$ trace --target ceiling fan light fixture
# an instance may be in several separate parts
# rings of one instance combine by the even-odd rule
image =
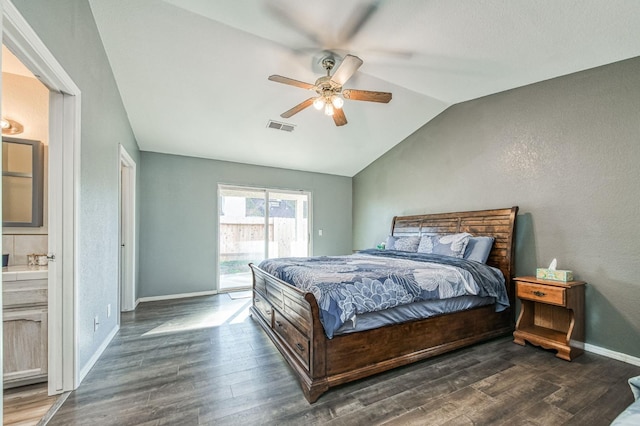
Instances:
[[[334,109],[332,104],[330,103],[326,103],[324,109],[324,111],[325,115],[330,116],[332,116],[334,113]]]
[[[318,78],[314,84],[307,83],[278,75],[272,75],[267,78],[272,81],[297,87],[307,90],[315,91],[316,95],[307,99],[281,114],[282,118],[289,118],[312,105],[319,111],[323,110],[325,115],[332,116],[335,126],[343,126],[348,123],[342,108],[345,99],[371,102],[388,103],[392,97],[392,93],[350,89],[343,89],[343,85],[350,79],[364,62],[356,56],[347,54],[331,76],[331,71],[335,65],[335,59],[331,57],[325,57],[322,62],[323,67],[327,70],[327,75]]]
[[[331,99],[332,106],[338,109],[341,109],[344,103],[344,100],[340,97],[336,95],[333,95]]]
[[[322,110],[325,106],[325,101],[323,97],[318,97],[313,101],[313,105],[316,110]]]

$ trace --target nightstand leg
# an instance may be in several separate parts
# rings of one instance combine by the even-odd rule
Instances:
[[[533,307],[531,302],[527,301],[521,301],[521,307],[520,314],[517,321],[516,325],[516,329],[513,334],[514,338],[513,342],[520,345],[525,346],[525,340],[519,331],[520,329],[533,324]]]
[[[520,345],[525,346],[525,340],[519,336],[517,331],[515,331],[514,334],[514,338],[513,342]]]
[[[557,357],[564,360],[571,361],[577,357],[585,352],[582,349],[573,347],[568,347],[566,348],[558,349],[556,356]]]

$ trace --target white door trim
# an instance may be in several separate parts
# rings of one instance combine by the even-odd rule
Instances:
[[[76,278],[78,274],[78,221],[80,174],[80,131],[81,91],[14,6],[10,0],[4,0],[2,9],[3,23],[3,42],[30,71],[52,91],[50,106],[50,126],[49,209],[55,208],[56,212],[49,212],[50,251],[56,256],[56,264],[51,266],[54,273],[50,276],[49,299],[49,393],[54,394],[75,389],[79,384],[77,330],[77,317],[78,307]]]
[[[135,268],[136,260],[135,229],[136,207],[136,164],[123,146],[119,144],[119,188],[120,216],[119,220],[120,228],[120,263],[119,268],[120,290],[119,307],[118,312],[135,310],[136,304],[136,272]]]
[[[4,418],[3,393],[3,388],[0,388],[0,418]],[[4,377],[3,364],[4,366],[3,352],[5,351],[0,351],[0,377]],[[3,302],[2,291],[0,291],[0,317],[3,317]],[[0,347],[4,347],[3,338],[3,326],[0,330]],[[0,186],[0,212],[2,209],[2,189]],[[0,13],[4,14],[3,13],[3,9],[4,9],[2,1],[0,1]],[[0,20],[0,32],[2,32],[3,25],[2,24],[2,20]],[[0,102],[2,97],[1,84],[0,86]],[[0,52],[0,66],[2,62],[2,56]],[[0,241],[0,249],[3,249],[1,239]],[[0,160],[2,160],[2,153],[0,150]],[[2,80],[1,75],[0,74],[0,85]],[[0,116],[1,114],[1,106],[0,108]]]

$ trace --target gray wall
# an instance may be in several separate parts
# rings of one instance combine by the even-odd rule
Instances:
[[[217,187],[219,183],[226,184],[310,191],[312,195],[313,255],[346,254],[352,251],[352,178],[248,165],[228,162],[146,152],[141,152],[141,183],[143,190],[141,195],[140,258],[140,275],[138,297],[146,297],[216,290],[217,262],[217,218],[218,210]],[[323,229],[323,237],[318,236],[317,229]]]
[[[354,248],[371,247],[386,237],[393,215],[441,212],[519,206],[516,246],[516,271],[517,275],[534,274],[536,266],[546,266],[557,256],[560,268],[573,270],[577,279],[586,280],[586,342],[640,358],[640,126],[640,57],[456,105],[445,111],[354,177]]]
[[[81,129],[81,157],[78,240],[77,288],[79,361],[79,367],[83,368],[116,325],[117,314],[106,319],[106,307],[109,303],[115,308],[118,302],[118,144],[123,144],[136,162],[139,158],[139,151],[89,6],[88,2],[75,0],[13,0],[15,5],[82,92]],[[93,319],[96,314],[102,319],[100,327],[94,334]]]

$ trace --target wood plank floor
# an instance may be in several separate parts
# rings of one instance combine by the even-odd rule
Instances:
[[[42,383],[3,390],[3,426],[33,426],[38,425],[42,418],[46,415],[60,397],[58,395],[48,396],[48,387],[47,383]]]
[[[556,358],[553,353],[530,345],[523,347],[512,343],[509,337],[494,340],[332,389],[312,405],[308,404],[288,366],[247,312],[251,299],[233,299],[223,295],[140,304],[135,312],[123,315],[121,330],[79,388],[71,394],[51,421],[49,425],[252,425],[256,424],[407,425],[513,425],[608,425],[633,399],[626,379],[640,374],[640,367],[588,353],[570,363]]]

